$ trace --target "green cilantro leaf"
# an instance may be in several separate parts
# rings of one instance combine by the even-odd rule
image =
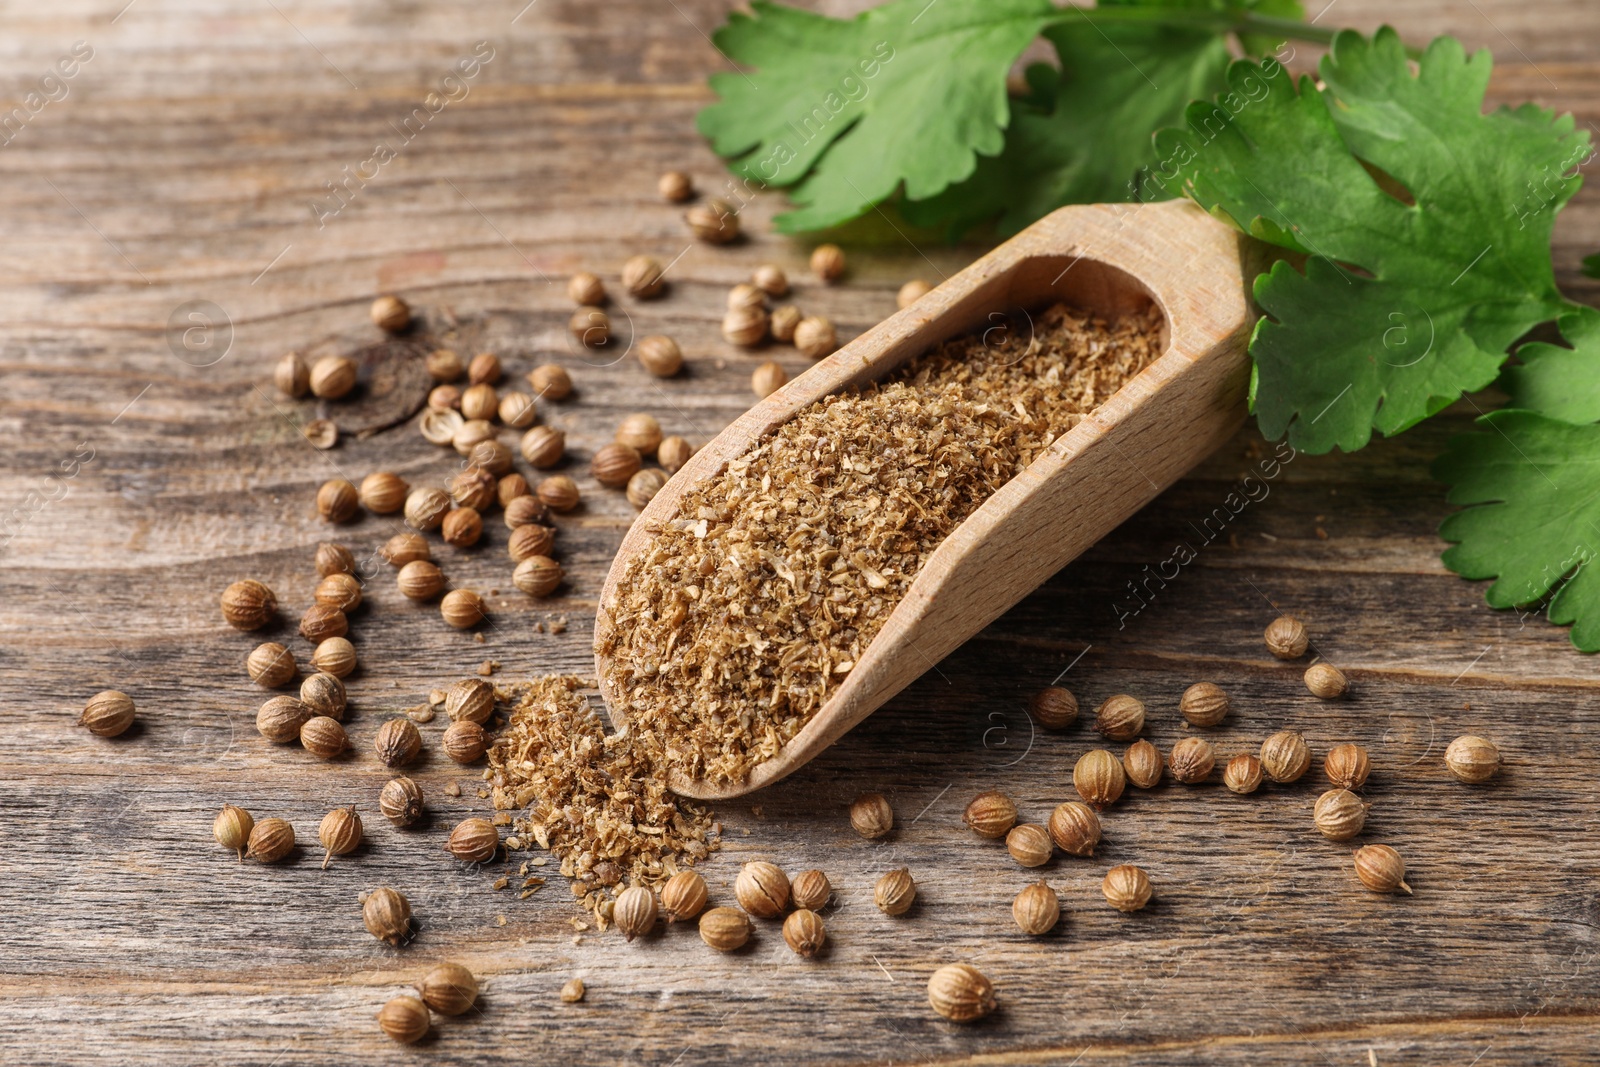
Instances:
[[[1360,449],[1376,430],[1396,434],[1494,378],[1510,344],[1528,329],[1568,308],[1555,286],[1548,249],[1554,215],[1580,184],[1572,169],[1587,156],[1587,134],[1574,133],[1572,120],[1531,106],[1482,113],[1491,60],[1486,51],[1469,58],[1451,37],[1434,40],[1412,74],[1399,36],[1386,27],[1370,40],[1350,31],[1340,33],[1321,65],[1324,91],[1251,63],[1237,63],[1227,72],[1231,93],[1188,109],[1185,129],[1159,134],[1156,184],[1178,177],[1194,200],[1259,237],[1308,255],[1303,273],[1283,261],[1255,280],[1254,295],[1268,316],[1259,322],[1250,348],[1256,363],[1255,405],[1261,429],[1270,438],[1287,432],[1295,446],[1313,452]]]
[[[844,22],[762,0],[753,0],[753,15],[734,13],[713,40],[729,59],[753,72],[722,72],[710,80],[720,100],[701,111],[697,124],[719,154],[738,158],[733,167],[746,177],[769,186],[789,186],[797,209],[774,220],[788,232],[823,228],[849,220],[893,194],[902,184],[908,198],[928,198],[972,173],[977,154],[998,154],[1009,112],[1005,86],[1008,67],[1039,32],[1054,9],[1047,0],[896,0]]]
[[[1583,652],[1600,651],[1600,567],[1593,565],[1600,553],[1600,424],[1576,425],[1528,411],[1501,410],[1483,417],[1478,423],[1495,432],[1475,433],[1457,438],[1433,466],[1434,476],[1451,485],[1449,501],[1472,506],[1445,519],[1439,534],[1454,545],[1442,554],[1445,565],[1468,579],[1495,579],[1485,597],[1495,609],[1535,605],[1549,595],[1548,615],[1553,624],[1572,624],[1571,642]]]
[[[1520,364],[1505,368],[1500,384],[1511,398],[1510,407],[1533,411],[1570,423],[1600,422],[1600,310],[1579,306],[1560,318],[1558,327],[1571,348],[1540,342],[1522,345],[1516,352]]]
[[[1600,253],[1595,253],[1584,258],[1582,262],[1581,272],[1588,277],[1596,278],[1600,278]]]

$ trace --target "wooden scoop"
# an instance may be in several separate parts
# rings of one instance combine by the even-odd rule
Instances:
[[[627,564],[653,537],[645,527],[672,519],[685,487],[711,476],[814,401],[850,386],[881,378],[936,344],[993,320],[990,315],[1063,303],[1109,318],[1143,310],[1152,299],[1166,315],[1162,355],[986,501],[938,547],[842,684],[785,748],[737,785],[674,779],[676,792],[701,799],[732,798],[773,783],[804,764],[1147,503],[1231,436],[1244,419],[1249,372],[1246,347],[1253,316],[1245,279],[1241,236],[1185,200],[1153,204],[1067,207],[1043,219],[754,406],[693,456],[650,502],[625,538],[609,572],[598,606],[596,641],[614,625],[612,612]],[[624,702],[608,681],[608,658],[596,655],[600,684],[616,729],[625,730]]]

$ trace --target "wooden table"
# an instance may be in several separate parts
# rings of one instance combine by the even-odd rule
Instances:
[[[826,958],[803,963],[766,924],[749,950],[724,958],[682,928],[637,943],[572,929],[576,911],[560,878],[527,900],[491,887],[501,867],[466,871],[439,850],[447,826],[487,807],[472,772],[433,756],[416,771],[434,813],[421,833],[396,832],[373,809],[385,773],[365,752],[382,714],[497,659],[503,677],[589,670],[592,600],[633,509],[588,481],[583,462],[626,411],[653,410],[670,430],[704,440],[748,404],[751,360],[716,337],[723,291],[765,260],[801,275],[806,248],[764,232],[771,199],[750,208],[752,242],[728,251],[695,246],[653,189],[659,171],[684,166],[709,190],[724,177],[691,125],[719,59],[706,38],[727,8],[723,2],[310,4],[8,4],[3,95],[17,100],[81,40],[94,54],[0,155],[0,359],[3,363],[0,805],[0,1058],[9,1063],[829,1063],[1306,1062],[1343,1064],[1571,1062],[1592,1055],[1600,1019],[1597,949],[1600,789],[1596,661],[1572,652],[1562,629],[1483,606],[1482,588],[1444,572],[1434,527],[1448,510],[1426,464],[1470,419],[1470,406],[1351,457],[1299,457],[1141,612],[1120,622],[1114,603],[1225,497],[1262,443],[1248,431],[803,772],[764,794],[720,807],[726,845],[705,871],[721,900],[743,859],[825,868],[841,888]],[[452,631],[378,575],[352,628],[362,659],[348,723],[361,755],[331,766],[259,738],[243,658],[258,638],[223,626],[216,599],[229,580],[254,575],[278,590],[291,620],[311,599],[313,547],[331,534],[366,554],[394,525],[371,517],[331,533],[311,507],[321,480],[391,467],[416,484],[443,481],[458,461],[407,426],[314,452],[294,428],[315,406],[282,400],[268,384],[278,354],[334,335],[372,341],[365,305],[384,290],[487,326],[514,376],[549,357],[572,366],[579,398],[545,414],[568,432],[586,502],[558,535],[570,580],[558,601],[534,603],[512,589],[497,518],[482,548],[442,553],[452,582],[491,591],[492,625],[477,635]],[[1003,787],[1038,821],[1070,793],[1070,768],[1093,734],[1034,735],[1021,708],[1028,693],[1062,675],[1087,706],[1123,690],[1150,701],[1150,737],[1165,750],[1181,735],[1174,701],[1192,680],[1223,683],[1236,706],[1217,743],[1228,755],[1287,725],[1304,730],[1317,752],[1346,739],[1372,748],[1370,839],[1404,850],[1416,896],[1380,898],[1355,885],[1347,848],[1323,841],[1309,824],[1316,777],[1250,797],[1170,784],[1114,809],[1100,856],[1044,869],[1068,910],[1059,935],[1030,941],[1012,926],[1008,902],[1033,876],[958,824],[972,793]],[[1322,20],[1369,28],[1388,17],[1413,41],[1446,31],[1498,52],[1493,101],[1536,100],[1595,122],[1600,14],[1587,0],[1345,0]],[[585,267],[609,276],[635,251],[673,260],[668,300],[623,304],[636,328],[674,333],[690,355],[687,375],[659,384],[633,364],[587,365],[564,342],[564,276]],[[849,284],[797,296],[854,335],[889,312],[900,281],[952,273],[975,253],[882,233],[853,248]],[[241,865],[210,841],[211,816],[224,801],[290,819],[308,843],[323,812],[353,801],[367,814],[369,845],[322,871],[313,847],[281,866]],[[376,1008],[439,959],[462,960],[485,979],[481,1013],[440,1023],[428,1045],[403,1050],[376,1031]],[[1321,704],[1263,650],[1259,633],[1280,607],[1306,619],[1317,650],[1349,672],[1352,699]],[[330,193],[482,40],[493,59],[334,215]],[[997,981],[1004,1011],[973,1028],[943,1024],[925,1006],[926,975],[949,960],[972,960]],[[1563,287],[1580,300],[1600,297],[1576,263],[1600,246],[1600,194],[1587,189],[1562,217],[1554,251]],[[408,892],[420,923],[414,945],[394,951],[362,931],[357,894],[382,884]],[[1491,785],[1468,789],[1445,775],[1442,746],[1465,730],[1499,742],[1509,766]],[[109,742],[72,725],[88,695],[114,686],[135,696],[140,725]],[[1105,907],[1097,885],[1106,867],[1130,860],[1152,872],[1157,903],[1131,918]],[[902,827],[886,844],[853,836],[843,806],[865,788],[891,796]],[[922,885],[918,909],[896,921],[871,908],[871,880],[902,864]],[[170,317],[194,300],[221,308],[220,331],[182,346]],[[560,1005],[555,993],[573,975],[590,987],[582,1005]]]

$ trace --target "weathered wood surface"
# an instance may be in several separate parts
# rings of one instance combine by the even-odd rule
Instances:
[[[585,458],[626,410],[651,409],[673,430],[704,439],[747,407],[750,360],[716,339],[723,289],[768,258],[801,272],[804,249],[764,234],[731,251],[689,247],[675,211],[654,200],[655,173],[682,164],[712,187],[721,174],[691,131],[723,3],[597,5],[546,0],[478,5],[179,7],[141,0],[116,17],[118,4],[8,5],[0,47],[9,102],[82,39],[96,55],[0,154],[1,515],[0,675],[8,728],[0,732],[1,1057],[8,1063],[548,1062],[552,1063],[1269,1061],[1385,1064],[1579,1062],[1591,1056],[1599,1021],[1596,660],[1571,652],[1562,630],[1483,607],[1480,588],[1442,571],[1434,528],[1447,509],[1426,463],[1471,416],[1470,406],[1352,457],[1299,457],[1136,616],[1126,590],[1224,499],[1260,444],[1247,432],[804,770],[767,793],[721,807],[727,846],[706,872],[723,900],[741,859],[826,868],[842,890],[826,958],[803,964],[767,925],[745,953],[717,957],[685,929],[628,946],[615,936],[574,937],[560,880],[524,902],[439,852],[445,826],[488,805],[437,753],[417,772],[434,810],[422,832],[393,832],[373,810],[384,774],[366,757],[328,766],[260,740],[241,660],[255,641],[222,626],[215,598],[229,579],[259,576],[297,613],[311,598],[315,486],[327,476],[393,467],[415,483],[447,477],[456,459],[403,429],[316,454],[282,416],[311,413],[258,389],[281,350],[361,328],[369,297],[396,288],[426,307],[493,316],[513,373],[548,355],[573,365],[580,397],[547,413]],[[1100,857],[1045,869],[1069,915],[1059,935],[1030,942],[1011,927],[1008,900],[1033,877],[957,824],[971,792],[1004,787],[1038,820],[1070,792],[1070,768],[1093,734],[1030,735],[1021,700],[1063,671],[1086,705],[1121,690],[1151,701],[1153,741],[1171,747],[1181,687],[1203,677],[1228,685],[1239,710],[1218,736],[1225,753],[1293,724],[1319,749],[1349,738],[1374,751],[1369,833],[1407,854],[1415,898],[1378,898],[1356,887],[1346,853],[1310,830],[1314,780],[1249,798],[1169,785],[1115,808]],[[505,675],[589,670],[592,603],[632,509],[586,482],[586,507],[561,525],[564,597],[536,606],[512,591],[497,519],[482,549],[441,553],[453,582],[501,591],[482,644],[401,599],[381,574],[352,630],[364,661],[347,723],[363,752],[381,715],[494,657]],[[1367,28],[1388,17],[1415,40],[1446,30],[1498,52],[1495,101],[1538,100],[1596,122],[1595,9],[1587,2],[1342,2],[1323,18]],[[586,367],[566,348],[561,276],[642,250],[672,258],[670,299],[624,308],[685,343],[691,373],[659,385],[632,365]],[[276,869],[237,863],[209,841],[211,815],[224,800],[292,820],[306,842],[329,807],[355,801],[368,813],[369,845],[322,872],[310,847]],[[889,312],[900,280],[952,273],[975,253],[888,235],[880,248],[854,250],[850,285],[797,295],[856,333]],[[466,99],[450,105],[322,230],[307,207],[482,39],[497,50]],[[443,1022],[429,1045],[403,1051],[376,1032],[378,1004],[445,957],[469,963],[486,981],[481,1014]],[[1297,612],[1356,687],[1350,702],[1319,705],[1259,644],[1275,604]],[[1004,1012],[971,1029],[939,1023],[923,1003],[927,972],[954,958],[975,961],[999,983]],[[211,367],[185,365],[168,348],[167,317],[188,300],[212,300],[233,319],[233,348]],[[1563,216],[1555,248],[1563,285],[1581,300],[1600,296],[1575,265],[1600,245],[1600,194],[1589,188]],[[356,894],[382,883],[407,891],[421,924],[415,944],[392,951],[362,932]],[[1510,765],[1488,788],[1460,787],[1440,767],[1442,745],[1468,728],[1497,740]],[[111,743],[72,727],[83,698],[102,687],[126,688],[141,705],[140,727]],[[1125,918],[1099,900],[1100,873],[1126,860],[1152,872],[1158,903]],[[867,787],[888,792],[904,825],[885,845],[852,836],[842,805]],[[870,908],[871,880],[904,863],[920,878],[923,903],[899,922]],[[368,517],[334,536],[370,551],[392,526]],[[576,974],[591,987],[583,1006],[558,1005],[555,990]],[[87,447],[94,457],[64,479],[57,465]],[[532,628],[553,616],[570,620],[558,636]]]

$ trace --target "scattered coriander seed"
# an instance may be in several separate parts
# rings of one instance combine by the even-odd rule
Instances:
[[[500,400],[498,414],[500,421],[507,426],[514,429],[526,429],[536,421],[538,413],[536,403],[529,394],[513,390],[503,395]]]
[[[332,400],[342,399],[354,389],[358,378],[358,370],[354,361],[344,356],[325,356],[311,366],[309,381],[311,392],[318,398]]]
[[[1006,844],[1008,852],[1016,862],[1022,866],[1031,868],[1042,866],[1052,858],[1052,839],[1046,828],[1037,824],[1023,823],[1012,828],[1006,836]]]
[[[483,441],[495,439],[499,430],[489,421],[482,419],[468,419],[463,421],[450,438],[451,447],[460,455],[467,456]]]
[[[726,305],[729,310],[733,310],[744,307],[750,307],[765,308],[766,293],[754,284],[741,283],[732,287],[727,296]]]
[[[355,577],[347,573],[336,573],[320,580],[313,593],[315,602],[325,607],[336,609],[348,613],[360,606],[363,594],[361,584]]]
[[[507,542],[508,555],[514,563],[520,563],[536,556],[548,557],[553,548],[555,533],[554,528],[536,523],[526,523],[512,530]]]
[[[355,516],[359,509],[359,495],[354,485],[341,477],[324,482],[316,494],[316,505],[319,514],[324,521],[335,523],[347,522]]]
[[[294,849],[295,837],[293,827],[285,820],[278,818],[267,818],[254,823],[248,835],[245,857],[264,863],[274,863],[286,857]]]
[[[874,888],[874,903],[884,914],[897,917],[905,914],[914,904],[916,897],[916,885],[907,868],[899,868],[885,873],[877,881]]]
[[[474,507],[462,506],[451,511],[446,515],[441,527],[441,537],[447,543],[456,547],[469,547],[477,543],[482,534],[482,521],[480,513]]]
[[[1173,778],[1182,783],[1193,784],[1203,782],[1210,776],[1215,764],[1214,750],[1208,741],[1200,737],[1189,737],[1176,742],[1169,757],[1169,765]]]
[[[1125,774],[1129,782],[1140,789],[1151,789],[1159,783],[1164,770],[1162,754],[1152,743],[1144,739],[1138,739],[1124,753],[1122,761]]]
[[[465,419],[490,421],[497,416],[499,405],[499,395],[496,387],[485,382],[469,386],[460,396],[460,410]]]
[[[669,171],[662,174],[658,180],[658,192],[663,199],[669,202],[676,203],[685,201],[694,195],[694,191],[691,179],[681,171]]]
[[[718,198],[708,198],[704,202],[689,209],[683,217],[696,238],[711,244],[727,244],[737,239],[741,233],[737,210],[725,200]]]
[[[892,831],[894,823],[893,811],[887,798],[879,792],[866,792],[859,795],[850,805],[849,815],[852,828],[861,836],[870,840],[883,838]]]
[[[734,891],[739,904],[751,915],[761,918],[774,918],[782,914],[788,905],[790,894],[789,880],[782,870],[772,863],[761,861],[747,862],[742,866],[735,880]]]
[[[236,852],[240,862],[244,860],[244,852],[254,825],[254,821],[251,815],[244,809],[225,803],[213,822],[213,835],[219,845],[226,849]]]
[[[992,982],[981,972],[968,964],[950,964],[938,968],[929,979],[928,997],[931,1008],[945,1019],[959,1023],[972,1022],[992,1012],[997,1004]]]
[[[567,398],[573,392],[573,383],[565,368],[556,364],[544,364],[529,373],[528,379],[536,398],[557,401]]]
[[[531,500],[531,488],[525,476],[520,473],[512,472],[501,477],[497,483],[497,498],[502,509],[508,508],[515,500],[527,498]]]
[[[428,561],[431,556],[431,551],[425,538],[416,533],[402,532],[391,537],[380,551],[381,559],[393,566],[402,567],[409,563],[417,561]]]
[[[441,617],[447,624],[456,629],[469,629],[484,621],[487,617],[486,605],[480,595],[475,591],[464,589],[457,589],[446,594],[440,602]]]
[[[464,427],[465,421],[458,411],[448,410],[439,410],[431,407],[423,413],[419,423],[419,428],[423,437],[431,443],[440,446],[452,446],[455,437]]]
[[[469,362],[467,371],[469,382],[473,384],[496,384],[501,380],[503,373],[502,364],[497,354],[490,352],[480,352]]]
[[[525,460],[538,469],[546,469],[556,466],[565,455],[565,432],[549,426],[534,426],[523,435],[520,442],[520,450]]]
[[[822,870],[813,869],[802,872],[791,881],[791,900],[796,908],[817,912],[827,906],[832,894],[832,886],[826,874]]]
[[[1501,759],[1498,748],[1484,738],[1473,735],[1462,735],[1451,742],[1445,753],[1445,764],[1450,773],[1460,781],[1471,784],[1481,783],[1493,777],[1499,770]]]
[[[1078,717],[1079,707],[1075,696],[1066,688],[1058,686],[1048,686],[1032,695],[1029,704],[1030,714],[1039,725],[1050,730],[1061,730],[1071,725]]]
[[[767,361],[757,367],[752,374],[751,383],[752,390],[758,398],[765,398],[783,386],[788,381],[787,374],[782,365],[774,361]]]
[[[384,785],[379,798],[379,811],[395,825],[404,828],[414,825],[423,814],[424,798],[419,786],[409,777],[400,776],[392,779]]]
[[[1193,726],[1204,728],[1214,727],[1220,724],[1229,712],[1231,704],[1226,692],[1213,683],[1199,682],[1188,687],[1180,699],[1179,710],[1184,719]]]
[[[374,751],[382,763],[389,768],[396,768],[412,762],[420,751],[422,744],[421,736],[416,726],[410,719],[401,717],[388,720],[379,727],[374,739]]]
[[[459,1016],[470,1010],[475,1002],[479,991],[479,984],[473,973],[467,968],[459,964],[447,962],[431,968],[416,987],[424,1003],[433,1010],[448,1016]]]
[[[482,726],[474,722],[466,721],[459,721],[451,724],[444,732],[441,743],[446,755],[454,762],[464,765],[469,765],[481,759],[488,747],[489,739]]]
[[[630,478],[626,488],[626,496],[630,504],[642,511],[666,484],[667,476],[663,471],[651,468],[640,470]]]
[[[344,856],[353,852],[360,846],[363,836],[362,822],[353,805],[346,808],[337,808],[327,814],[322,820],[319,827],[319,842],[325,850],[325,855],[321,868],[326,869],[333,855]]]
[[[632,448],[642,456],[649,456],[655,453],[663,437],[660,423],[654,416],[647,413],[633,413],[624,418],[614,434],[614,441]]]
[[[572,275],[567,285],[567,296],[579,307],[603,305],[607,297],[603,283],[599,277],[589,272],[579,272]]]
[[[356,567],[354,556],[348,547],[335,542],[321,542],[314,555],[314,565],[319,577],[325,578],[334,574],[354,574]]]
[[[488,475],[492,483],[489,495],[480,503],[473,503],[481,512],[498,501],[499,480],[511,472],[514,458],[512,450],[499,440],[480,441],[469,454],[467,469]]]
[[[452,831],[445,848],[459,860],[466,863],[484,863],[492,860],[498,851],[500,843],[498,830],[489,820],[477,817],[471,817],[460,822]]]
[[[1110,741],[1131,741],[1142,731],[1145,718],[1145,707],[1140,700],[1125,694],[1119,694],[1109,698],[1097,708],[1095,729]]]
[[[664,378],[674,376],[683,366],[683,357],[680,347],[672,338],[662,335],[650,335],[640,341],[638,347],[638,358],[642,366],[652,375]]]
[[[391,514],[399,511],[403,508],[409,488],[406,482],[394,472],[372,472],[362,480],[359,492],[359,500],[362,506],[376,514]]]
[[[392,998],[383,1005],[377,1016],[379,1027],[391,1039],[402,1044],[413,1044],[421,1040],[429,1033],[431,1021],[428,1009],[418,998],[403,995]]]
[[[398,891],[387,887],[381,887],[372,891],[363,902],[363,918],[366,929],[375,937],[397,947],[406,939],[410,931],[411,917],[411,908],[406,897]]]
[[[896,299],[897,308],[904,310],[931,291],[931,286],[925,281],[921,279],[912,279],[901,286],[897,292]]]
[[[251,578],[231,583],[224,591],[221,597],[221,608],[225,620],[236,629],[247,631],[258,629],[273,618],[277,610],[277,602],[272,590],[262,583]]]
[[[977,795],[967,806],[963,815],[963,823],[981,837],[998,840],[1004,837],[1016,823],[1018,816],[1016,805],[1009,796],[999,791],[986,791]]]
[[[604,446],[595,453],[591,461],[591,473],[600,484],[612,488],[622,488],[641,467],[641,458],[639,452],[631,446],[614,442]]]
[[[682,468],[694,454],[694,448],[686,438],[676,435],[669,435],[663,439],[657,451],[657,459],[668,473],[674,473]]]
[[[721,331],[724,340],[731,344],[743,347],[752,347],[759,344],[767,335],[769,322],[767,312],[759,306],[747,306],[728,310],[722,321]]]
[[[298,739],[301,727],[314,713],[296,697],[284,695],[270,698],[259,707],[256,722],[258,731],[269,740],[278,743],[287,743]]]
[[[1136,866],[1125,864],[1111,868],[1103,878],[1102,889],[1108,902],[1118,910],[1128,913],[1140,910],[1146,906],[1152,895],[1152,887],[1147,872]]]
[[[1100,819],[1093,809],[1086,804],[1076,801],[1069,801],[1056,806],[1048,821],[1048,834],[1053,843],[1069,855],[1084,857],[1092,855],[1101,838],[1102,830]]]
[[[412,600],[427,600],[437,595],[444,587],[444,576],[436,565],[425,559],[418,559],[407,563],[402,567],[397,577],[397,585],[403,595]]]
[[[1012,909],[1014,921],[1024,933],[1034,936],[1039,936],[1049,932],[1058,924],[1060,912],[1058,895],[1044,881],[1026,887],[1014,898]]]
[[[1360,789],[1370,774],[1370,760],[1367,751],[1360,745],[1346,743],[1332,747],[1325,758],[1324,769],[1329,781],[1337,787],[1347,790]]]
[[[1406,868],[1403,859],[1397,851],[1390,846],[1371,843],[1354,852],[1354,864],[1358,878],[1368,889],[1382,893],[1404,892],[1409,895],[1414,891],[1405,881]]]
[[[1078,759],[1073,772],[1073,786],[1084,801],[1097,810],[1103,810],[1118,799],[1124,791],[1126,778],[1122,763],[1111,752],[1101,749],[1088,751]]]
[[[801,353],[814,360],[818,360],[832,353],[838,346],[836,331],[832,321],[822,316],[805,316],[795,325],[793,333],[793,343]]]
[[[309,390],[310,382],[310,369],[298,352],[290,352],[281,357],[274,368],[274,381],[279,390],[290,397],[297,398],[303,397]]]
[[[661,295],[665,285],[663,269],[659,261],[649,255],[636,255],[625,261],[621,271],[621,279],[625,289],[636,298],[646,299]]]
[[[789,286],[785,272],[778,266],[771,264],[764,264],[757,267],[752,274],[752,284],[768,296],[780,297],[788,294]]]
[[[617,928],[630,943],[635,937],[650,933],[654,929],[658,914],[658,907],[655,895],[650,889],[642,886],[633,886],[618,893],[613,910],[613,920]]]
[[[563,513],[572,511],[580,503],[580,494],[577,484],[567,475],[556,475],[542,480],[536,488],[536,496],[553,511]]]
[[[336,423],[328,419],[315,419],[304,424],[302,428],[302,435],[311,446],[318,450],[330,450],[338,443],[340,432]]]
[[[1305,653],[1309,644],[1309,638],[1302,623],[1297,618],[1285,615],[1279,617],[1269,624],[1264,633],[1264,641],[1270,653],[1278,659],[1289,660],[1298,658]]]
[[[826,938],[823,920],[812,909],[800,908],[788,916],[783,923],[782,931],[785,942],[797,955],[807,959],[814,958],[823,948]]]
[[[451,496],[442,489],[431,487],[414,489],[408,496],[404,508],[405,520],[408,526],[420,531],[436,530],[442,523],[452,504]]]
[[[374,300],[369,310],[372,322],[381,329],[390,333],[399,333],[407,327],[411,320],[410,309],[404,300],[391,294],[384,294]]]
[[[441,384],[431,389],[427,396],[426,405],[430,410],[439,411],[460,410],[463,393],[461,389],[453,384]]]
[[[578,309],[569,320],[569,329],[578,342],[587,347],[602,347],[609,343],[611,324],[605,311],[597,307],[584,307]]]
[[[799,309],[791,304],[777,307],[769,316],[769,332],[775,340],[786,343],[792,342],[795,338],[796,331],[803,317]]]
[[[1311,764],[1311,752],[1303,736],[1295,731],[1280,731],[1263,742],[1260,752],[1260,759],[1264,774],[1273,781],[1281,784],[1294,782],[1305,774]]]
[[[338,719],[325,715],[314,715],[301,725],[299,739],[303,748],[320,759],[332,761],[348,749],[348,735]]]
[[[569,1004],[581,1002],[585,998],[586,988],[581,978],[574,978],[569,980],[562,986],[559,995],[561,1002]]]
[[[284,646],[275,642],[265,642],[255,648],[247,657],[246,666],[247,672],[252,681],[266,689],[279,688],[295,678],[296,666],[291,652]]]
[[[685,921],[698,917],[705,908],[708,898],[707,886],[702,876],[692,869],[679,872],[668,879],[661,889],[661,905],[668,922]]]
[[[444,383],[457,381],[465,371],[458,354],[450,349],[436,349],[429,352],[425,358],[425,367],[433,381]]]
[[[1227,763],[1224,773],[1224,785],[1233,793],[1244,795],[1255,792],[1262,784],[1264,773],[1260,759],[1251,754],[1240,754],[1232,757]]]
[[[1324,836],[1336,841],[1348,840],[1362,831],[1368,807],[1354,794],[1342,788],[1337,788],[1323,793],[1315,802],[1313,816],[1315,826]]]
[[[731,952],[743,947],[748,942],[751,931],[751,924],[748,916],[737,908],[717,907],[706,911],[699,916],[698,928],[702,940],[710,947],[718,951]]]
[[[841,278],[845,268],[845,259],[843,251],[835,244],[825,244],[815,247],[810,258],[810,269],[823,283],[831,283]]]
[[[1327,663],[1315,663],[1308,668],[1304,676],[1304,682],[1309,692],[1318,698],[1327,700],[1336,699],[1346,694],[1349,688],[1346,676],[1338,669]]]
[[[348,619],[342,611],[319,604],[313,604],[302,615],[298,630],[305,639],[315,645],[331,637],[345,636],[348,631]]]

